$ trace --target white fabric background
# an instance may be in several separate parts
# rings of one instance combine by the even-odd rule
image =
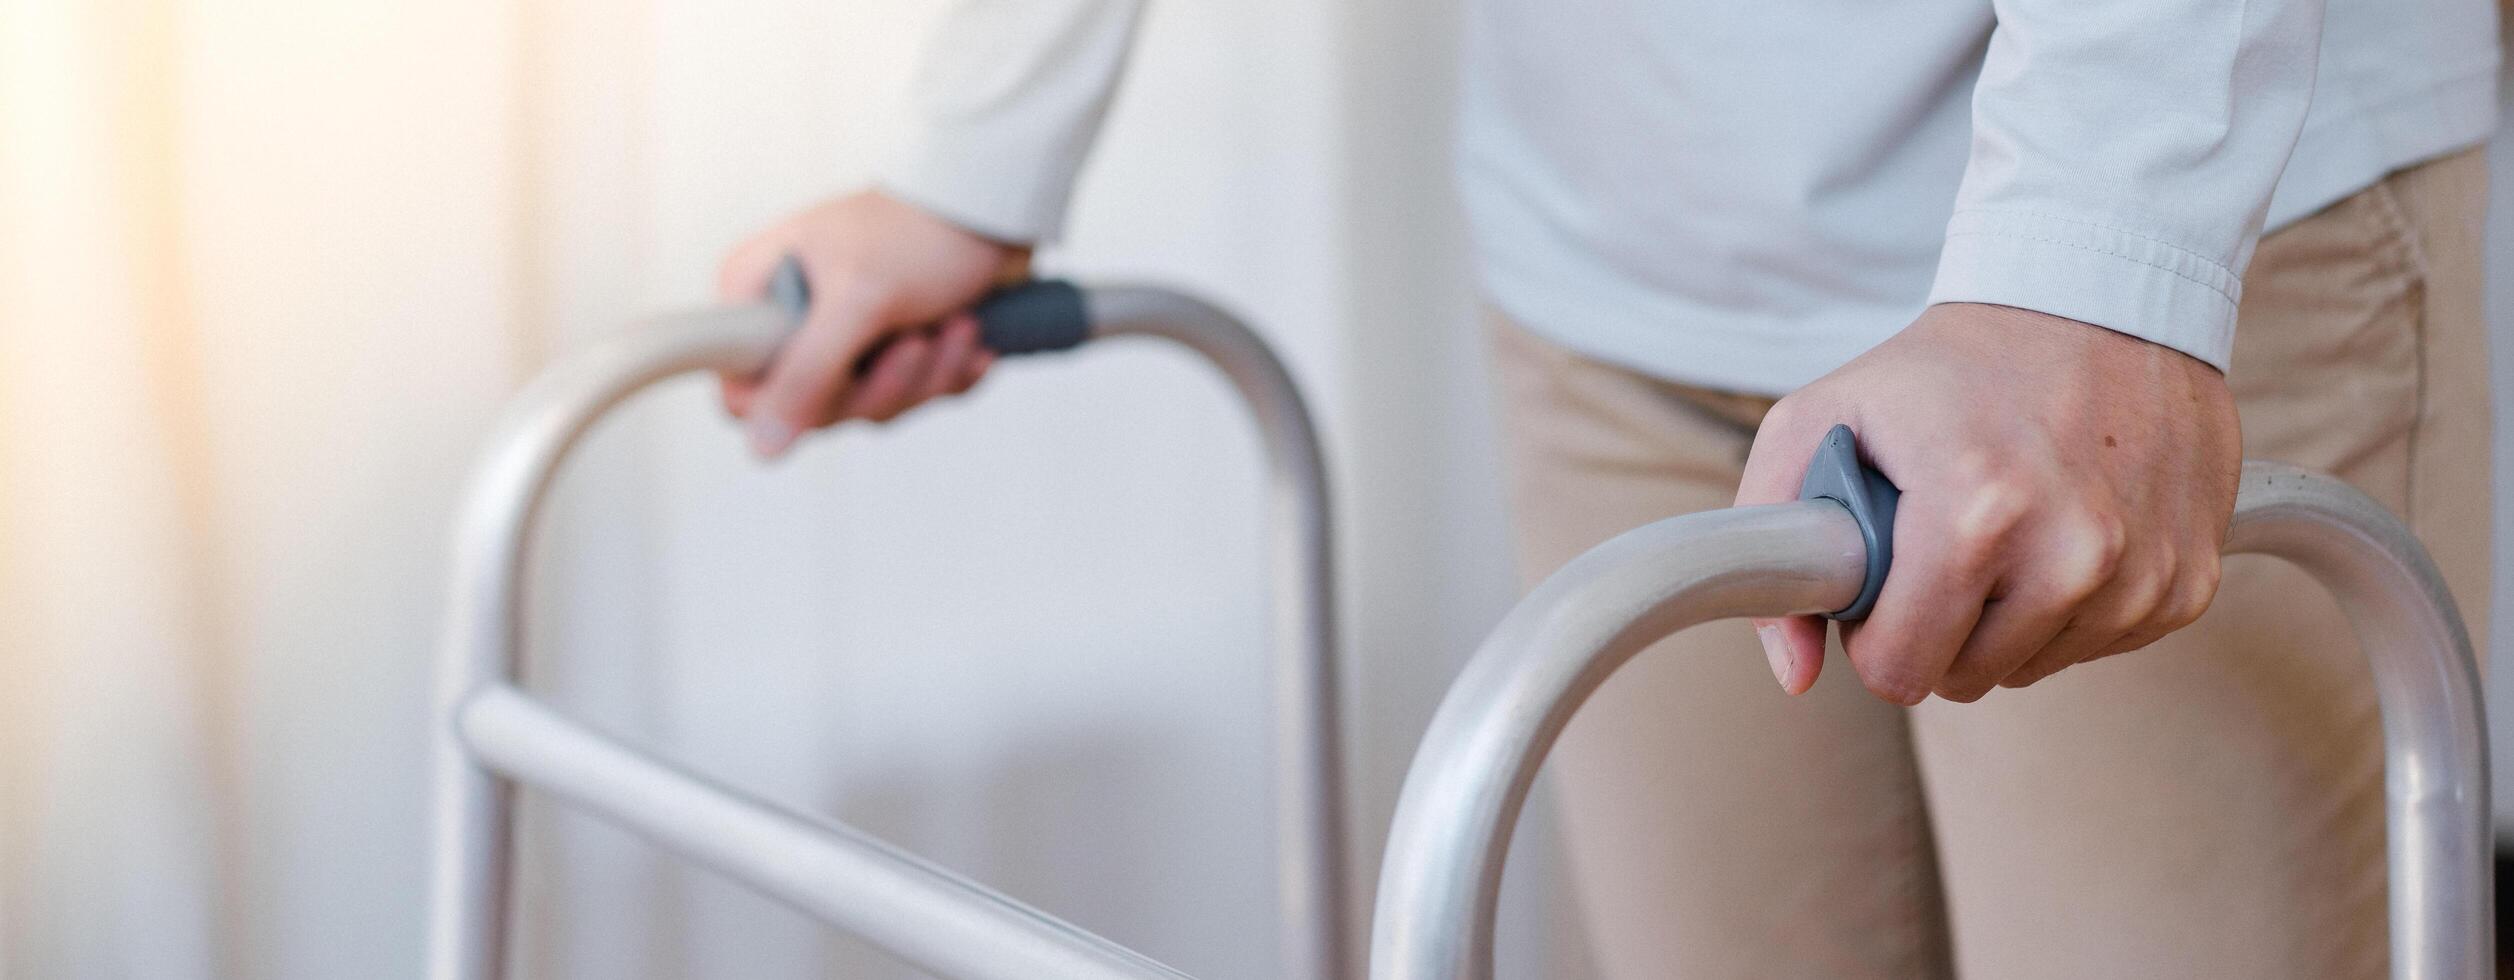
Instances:
[[[642,311],[705,301],[715,256],[750,226],[859,180],[895,138],[897,98],[935,0],[0,0],[0,975],[12,978],[413,977],[419,972],[424,703],[452,496],[498,402],[553,355]],[[852,820],[1199,975],[1270,977],[1254,447],[1220,385],[1170,352],[1114,349],[1005,369],[974,397],[885,430],[822,439],[774,470],[749,463],[699,383],[673,385],[613,420],[566,477],[537,580],[534,682],[574,712],[760,793]],[[1055,269],[1185,283],[1249,313],[1283,349],[1323,412],[1341,504],[1365,868],[1414,739],[1448,675],[1511,597],[1479,352],[1446,179],[1448,6],[1437,0],[1161,3]],[[533,806],[525,844],[524,975],[587,978],[897,976],[896,964],[597,825]],[[1542,889],[1542,849],[1518,863],[1504,946],[1512,975],[1577,975]]]

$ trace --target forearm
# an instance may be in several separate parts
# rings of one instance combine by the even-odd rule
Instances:
[[[1084,162],[1124,68],[1144,0],[960,0],[949,13],[929,49],[917,81],[913,133],[905,150],[884,169],[879,182],[886,191],[986,236],[1005,242],[1029,243],[1050,239],[1060,233],[1073,183]]]
[[[2241,280],[2273,190],[2297,139],[2311,94],[2321,22],[2321,0],[1995,0],[1998,19],[1975,95],[1973,147],[1930,302],[1993,302],[2067,317],[2169,346],[2222,369],[2227,365]]]

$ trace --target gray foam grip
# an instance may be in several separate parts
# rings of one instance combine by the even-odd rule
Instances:
[[[979,322],[982,342],[998,354],[1011,355],[1060,350],[1075,347],[1089,338],[1091,325],[1081,289],[1062,280],[1038,280],[996,290],[976,304],[971,311]]]
[[[1802,482],[1800,500],[1831,499],[1848,509],[1857,523],[1866,549],[1866,573],[1860,593],[1849,606],[1826,616],[1837,621],[1856,621],[1866,617],[1875,603],[1891,566],[1894,519],[1900,490],[1882,474],[1860,461],[1855,435],[1847,425],[1836,424],[1822,440]]]
[[[981,344],[1003,356],[1059,350],[1075,347],[1089,338],[1091,324],[1081,289],[1062,280],[1038,280],[999,289],[982,298],[971,310],[979,324]],[[769,293],[773,302],[799,323],[809,306],[810,286],[799,261],[791,256],[782,259],[772,277]]]

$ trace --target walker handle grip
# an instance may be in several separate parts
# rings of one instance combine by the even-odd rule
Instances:
[[[1802,482],[1800,500],[1829,499],[1847,508],[1857,523],[1865,546],[1866,574],[1858,597],[1847,607],[1824,615],[1836,621],[1859,621],[1869,614],[1880,592],[1891,564],[1894,517],[1901,492],[1888,478],[1859,459],[1855,434],[1847,425],[1836,424],[1821,441]]]
[[[1077,346],[1089,338],[1091,323],[1081,289],[1063,280],[1033,280],[993,290],[970,308],[979,325],[982,345],[1000,355],[1017,355],[1062,350]],[[799,325],[809,305],[810,286],[799,260],[787,255],[779,264],[770,283],[771,299]],[[856,370],[861,373],[891,341],[887,338],[870,349],[859,359]]]

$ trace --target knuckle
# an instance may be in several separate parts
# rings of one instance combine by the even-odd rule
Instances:
[[[1803,400],[1795,394],[1780,399],[1767,409],[1760,426],[1761,431],[1784,432],[1794,429],[1805,415]]]
[[[2197,621],[2210,607],[2219,583],[2217,571],[2212,567],[2204,574],[2195,572],[2176,582],[2166,600],[2164,618],[2172,629],[2178,629]]]
[[[1977,446],[1960,450],[1949,463],[1945,472],[1961,485],[1982,486],[2005,480],[2013,468],[2010,462],[2001,454]]]
[[[2008,537],[2031,506],[2032,493],[2013,479],[1998,477],[1977,484],[1950,518],[1950,544],[1959,561],[1967,565],[1978,565],[1986,561]]]
[[[2014,479],[2002,476],[1986,480],[1975,487],[1967,504],[1958,514],[1957,525],[1958,532],[1979,536],[1998,536],[2014,527],[2024,516],[2031,506],[2033,496],[2030,489]]]
[[[2203,617],[2210,607],[2213,595],[2201,592],[2177,590],[2177,596],[2166,618],[2171,629],[2179,629],[2193,624]]]
[[[2214,551],[2208,551],[2186,564],[2177,582],[2177,590],[2186,599],[2204,608],[2212,601],[2223,582],[2223,564],[2221,556]]]
[[[2171,604],[2176,578],[2170,564],[2139,573],[2131,579],[2130,586],[2125,592],[2126,599],[2122,606],[2123,614],[2113,625],[2121,632],[2130,632],[2165,618]]]
[[[2054,591],[2069,605],[2075,605],[2093,595],[2120,572],[2126,547],[2126,532],[2119,518],[2106,513],[2088,512],[2072,517],[2057,537],[2058,551],[2052,556],[2049,574]]]
[[[2064,614],[2086,602],[2098,593],[2109,579],[2109,572],[2101,567],[2092,557],[2081,552],[2064,552],[2054,558],[2040,570],[2041,585],[2034,590],[2046,600],[2035,603],[2037,612]]]
[[[1897,704],[1907,706],[1917,704],[1931,693],[1933,685],[1913,671],[1899,666],[1870,667],[1859,671],[1864,687],[1878,698]]]
[[[2223,556],[2214,546],[2195,551],[2184,563],[2181,570],[2184,578],[2201,591],[2213,595],[2223,578]]]
[[[2088,512],[2082,518],[2081,533],[2085,540],[2085,544],[2100,560],[2100,564],[2107,574],[2117,570],[2128,551],[2129,537],[2127,522],[2116,512],[2107,509]]]

